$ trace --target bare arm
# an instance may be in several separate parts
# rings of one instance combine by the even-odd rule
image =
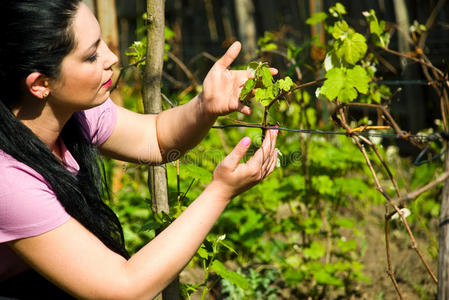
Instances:
[[[241,104],[239,100],[240,91],[246,81],[251,75],[249,71],[232,71],[228,69],[237,56],[241,48],[240,43],[234,43],[220,60],[216,62],[204,80],[202,93],[186,104],[163,112],[157,115],[139,115],[118,107],[118,119],[116,127],[111,136],[100,148],[103,153],[114,158],[129,161],[154,164],[175,160],[187,151],[197,145],[204,137],[219,115],[224,115],[234,111],[239,111],[246,114],[251,114],[250,108]]]
[[[215,222],[232,197],[246,190],[261,180],[274,170],[277,157],[275,146],[277,132],[271,130],[262,146],[247,163],[239,163],[249,147],[248,138],[243,139],[236,147],[215,169],[212,181],[202,194],[164,231],[127,261],[107,248],[91,233],[73,219],[53,230],[41,235],[11,242],[10,246],[33,267],[54,283],[77,297],[85,299],[150,299],[157,295],[184,267],[192,257]]]

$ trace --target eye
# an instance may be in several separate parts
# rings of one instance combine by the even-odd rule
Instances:
[[[92,63],[96,61],[98,57],[98,55],[99,54],[95,53],[94,54],[87,58],[86,61],[87,61]]]

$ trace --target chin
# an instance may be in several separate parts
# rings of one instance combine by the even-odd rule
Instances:
[[[107,101],[107,100],[110,96],[110,92],[108,90],[104,95],[98,96],[92,101],[92,106],[91,104],[90,108],[101,105],[102,104]]]

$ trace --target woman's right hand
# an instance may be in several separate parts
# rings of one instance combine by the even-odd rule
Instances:
[[[268,130],[262,145],[250,159],[245,163],[240,163],[248,149],[251,141],[249,137],[243,138],[230,154],[226,156],[220,164],[216,168],[213,174],[213,179],[209,185],[220,190],[225,199],[230,199],[238,195],[252,187],[270,174],[275,168],[278,156],[278,152],[275,148],[278,130]]]

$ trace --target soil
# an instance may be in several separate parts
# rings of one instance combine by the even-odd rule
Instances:
[[[384,206],[373,206],[369,212],[360,212],[358,217],[362,221],[359,229],[363,231],[365,238],[361,261],[364,266],[364,274],[371,279],[371,284],[360,284],[354,288],[360,295],[349,299],[381,300],[400,299],[396,290],[387,272],[387,264],[384,228]],[[411,246],[410,238],[400,221],[395,221],[390,232],[390,246],[392,266],[403,299],[414,300],[436,299],[437,286],[420,260],[416,252]],[[437,260],[431,258],[426,249],[429,245],[429,241],[424,234],[420,234],[419,228],[412,228],[419,248],[423,254],[432,271],[437,275]],[[199,268],[193,268],[187,267],[181,274],[181,282],[197,283],[202,281],[204,277],[203,271]],[[284,297],[278,299],[296,299],[287,291],[283,291]],[[201,291],[190,296],[192,300],[200,299]],[[205,299],[221,299],[221,296],[211,294]],[[436,231],[436,224],[432,224],[431,229]],[[331,295],[329,299],[335,299]]]
[[[392,267],[402,295],[404,299],[416,300],[427,299],[436,299],[437,286],[434,282],[414,249],[412,249],[410,239],[402,224],[398,225],[395,229],[390,230],[390,249],[391,253]],[[365,221],[371,223],[375,226],[363,226],[366,230],[365,235],[367,246],[366,252],[362,258],[362,262],[365,267],[365,274],[371,278],[371,285],[366,285],[361,287],[363,291],[363,299],[400,299],[387,272],[387,262],[385,242],[384,223],[384,207],[378,206],[372,208],[372,212]],[[424,235],[417,233],[419,229],[412,228],[418,247],[435,276],[437,276],[437,263],[436,259],[432,259],[426,250],[429,244],[429,240]]]

